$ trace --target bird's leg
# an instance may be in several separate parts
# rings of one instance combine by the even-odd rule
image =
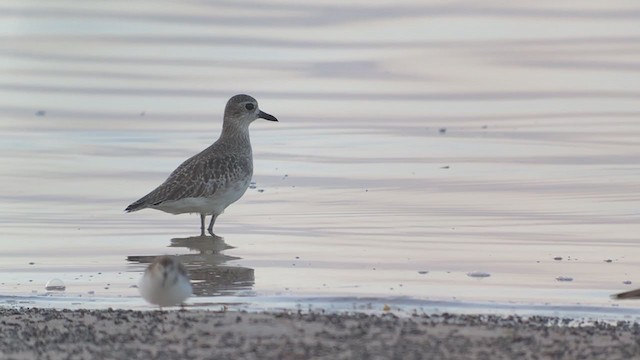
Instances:
[[[217,215],[215,214],[213,214],[209,225],[208,228],[208,232],[213,236],[215,236],[213,232],[213,228],[215,221],[217,217]]]
[[[201,236],[205,236],[205,223],[206,215],[204,214],[200,214],[201,222]]]

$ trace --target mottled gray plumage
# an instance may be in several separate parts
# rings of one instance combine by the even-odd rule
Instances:
[[[211,234],[216,217],[222,213],[226,207],[240,198],[249,186],[253,171],[252,154],[248,127],[256,118],[263,118],[272,121],[278,121],[275,117],[260,111],[256,100],[248,95],[236,95],[229,100],[225,109],[222,133],[218,140],[205,150],[187,160],[171,173],[165,182],[145,196],[128,206],[124,211],[131,212],[147,208],[152,208],[175,214],[186,213],[199,213],[201,217],[201,234],[204,234],[204,218],[208,215],[213,215],[208,229]]]
[[[129,212],[160,204],[166,201],[174,201],[190,197],[210,197],[218,190],[239,179],[252,176],[252,160],[251,151],[241,155],[237,150],[220,142],[216,142],[198,154],[188,159],[172,172],[164,183],[148,194],[127,207],[126,211]]]

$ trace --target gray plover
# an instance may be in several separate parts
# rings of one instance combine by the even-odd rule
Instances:
[[[139,284],[139,291],[143,298],[148,302],[155,305],[164,306],[172,306],[181,304],[192,295],[192,287],[185,268],[175,257],[167,256],[157,256],[147,268]]]
[[[225,108],[222,131],[219,138],[211,146],[187,160],[171,173],[164,183],[148,194],[127,207],[124,211],[129,212],[150,208],[174,214],[189,213],[199,213],[201,220],[201,235],[205,234],[205,220],[208,215],[212,216],[207,231],[213,235],[213,228],[216,218],[231,204],[238,200],[246,191],[250,184],[253,171],[253,163],[249,132],[249,126],[254,120],[261,118],[271,121],[278,121],[275,117],[260,110],[257,102],[253,97],[241,94],[232,97],[227,103]]]

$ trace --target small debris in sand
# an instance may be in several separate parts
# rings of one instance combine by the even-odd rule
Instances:
[[[30,262],[27,264],[31,265],[35,265],[35,262]]]
[[[266,190],[262,189],[258,189],[257,191],[261,193],[262,193]]]
[[[37,116],[44,116],[46,115],[46,111],[42,110],[38,110],[35,114]]]
[[[451,167],[447,165],[448,166],[444,166],[440,168],[442,169],[448,169]]]
[[[559,261],[563,260],[563,258],[559,256],[555,257],[554,256],[553,260]]]
[[[423,271],[425,270],[421,271],[418,271],[419,274],[423,275],[428,273],[428,271]]]
[[[440,128],[439,131],[440,134],[445,134],[447,130],[446,128]]]
[[[623,284],[627,285],[631,285],[632,283],[632,281],[628,280],[626,280],[622,282]]]
[[[573,278],[571,277],[563,276],[559,276],[555,279],[558,281],[563,282],[569,282],[573,281]]]
[[[614,261],[611,259],[607,259],[603,261],[607,263],[611,263]]]
[[[492,276],[489,273],[480,271],[473,271],[475,272],[471,272],[467,273],[467,276],[475,278],[484,278]]]

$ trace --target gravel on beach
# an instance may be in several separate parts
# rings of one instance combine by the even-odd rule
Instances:
[[[393,315],[337,314],[282,312],[263,313],[196,311],[66,310],[0,308],[0,359],[293,359],[589,359],[640,358],[640,324],[627,322],[609,323],[581,323],[556,318],[478,315],[419,315],[399,317]]]

